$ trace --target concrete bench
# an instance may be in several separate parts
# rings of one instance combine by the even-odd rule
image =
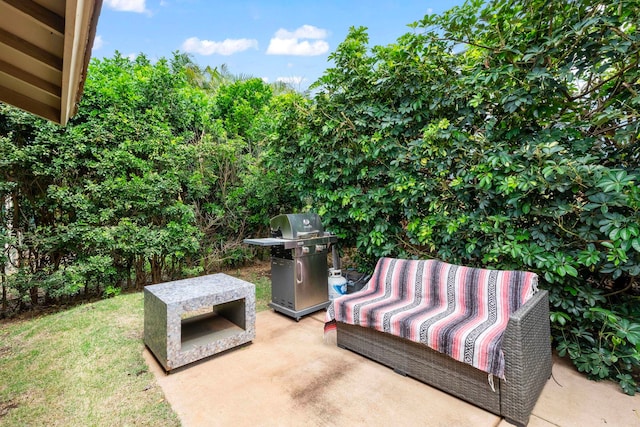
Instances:
[[[252,341],[255,337],[255,286],[251,283],[220,273],[148,286],[144,288],[144,343],[168,372],[174,369]]]

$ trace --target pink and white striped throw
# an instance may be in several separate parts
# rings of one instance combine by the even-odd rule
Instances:
[[[511,314],[524,304],[534,293],[537,283],[537,275],[529,272],[480,269],[454,265],[435,260],[408,260],[388,258],[381,258],[378,262],[373,275],[367,285],[361,291],[335,299],[327,309],[325,332],[335,328],[335,321],[371,328],[424,344],[457,360],[504,379],[504,355],[501,348],[502,338]]]

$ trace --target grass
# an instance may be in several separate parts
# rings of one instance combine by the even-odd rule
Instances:
[[[143,359],[143,293],[136,293],[75,307],[65,311],[29,320],[0,326],[0,350],[2,357],[0,376],[3,380],[0,386],[0,424],[7,426],[25,426],[29,425],[68,426],[146,425],[177,426],[179,422]]]
[[[259,312],[268,309],[268,303],[271,299],[270,262],[263,262],[252,266],[239,269],[235,269],[225,272],[228,274],[241,279],[255,284],[256,288],[256,311]]]
[[[63,311],[33,319],[0,324],[0,426],[180,426],[180,421],[164,398],[163,392],[143,359],[143,293],[134,293],[83,305]],[[227,273],[256,284],[257,310],[265,310],[270,299],[270,281],[266,275],[254,269],[234,271]]]

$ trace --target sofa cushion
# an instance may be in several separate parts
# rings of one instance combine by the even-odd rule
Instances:
[[[466,267],[450,264],[435,260],[410,260],[382,258],[378,262],[370,281],[361,291],[335,299],[326,312],[328,325],[335,321],[371,328],[424,344],[461,362],[466,363],[504,379],[504,356],[501,349],[502,338],[510,316],[532,296],[537,283],[537,275],[529,272],[491,270]]]

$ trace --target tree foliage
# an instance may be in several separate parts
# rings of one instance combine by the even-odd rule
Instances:
[[[7,312],[7,299],[17,297],[25,307],[79,296],[112,295],[123,289],[139,289],[146,284],[210,271],[225,262],[234,263],[248,255],[241,247],[242,236],[260,231],[282,197],[277,193],[278,177],[263,173],[259,165],[262,158],[260,147],[273,126],[268,114],[272,96],[270,87],[259,79],[220,81],[215,90],[196,84],[200,70],[186,56],[177,53],[171,61],[161,59],[153,65],[143,54],[132,60],[117,54],[114,58],[92,61],[78,115],[64,128],[4,105],[0,107],[1,190],[4,202],[2,212],[5,270],[3,276],[3,314]]]
[[[633,393],[638,385],[632,375],[639,365],[640,310],[636,306],[640,268],[639,138],[640,130],[640,35],[637,24],[640,8],[636,1],[496,1],[486,4],[473,0],[439,15],[429,15],[409,26],[412,30],[390,45],[369,47],[366,28],[353,28],[331,57],[334,64],[316,84],[316,102],[307,119],[308,132],[282,149],[296,173],[291,183],[309,205],[318,210],[346,244],[354,244],[370,266],[379,256],[432,257],[475,266],[536,271],[551,293],[553,332],[560,354],[569,354],[579,368],[595,378],[616,378],[626,392]]]

